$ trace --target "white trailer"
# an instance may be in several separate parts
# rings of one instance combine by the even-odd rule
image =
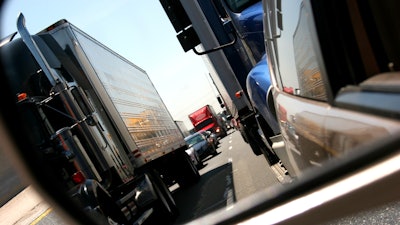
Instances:
[[[122,223],[130,223],[135,220],[143,221],[154,211],[161,218],[174,218],[177,214],[177,206],[167,186],[177,183],[181,186],[187,186],[197,181],[201,176],[185,151],[187,147],[182,134],[145,71],[97,41],[67,21],[61,20],[35,35],[29,35],[22,13],[18,20],[17,25],[21,38],[17,39],[10,38],[2,42],[1,51],[4,66],[14,94],[18,96],[17,105],[21,114],[19,118],[26,123],[28,131],[27,140],[32,142],[32,151],[25,154],[34,153],[30,159],[43,166],[44,174],[51,173],[55,183],[61,184],[73,199],[79,202],[84,209],[94,215],[100,212],[106,218]]]

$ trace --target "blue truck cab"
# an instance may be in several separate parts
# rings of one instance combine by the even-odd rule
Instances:
[[[254,109],[258,115],[258,120],[260,128],[263,129],[264,135],[270,137],[280,133],[279,126],[277,122],[275,110],[272,97],[270,76],[266,59],[265,50],[265,44],[263,32],[263,12],[262,1],[256,0],[241,1],[229,0],[223,0],[222,3],[233,24],[237,35],[244,45],[250,51],[246,52],[252,57],[253,63],[253,67],[247,75],[245,87]],[[268,137],[267,141],[272,144]]]
[[[262,2],[258,0],[241,1],[239,5],[239,1],[225,0],[221,3],[223,3],[224,7],[232,22],[236,32],[239,37],[247,46],[251,52],[253,56],[255,61],[258,62],[263,56],[265,52],[264,42],[263,27],[263,15]]]

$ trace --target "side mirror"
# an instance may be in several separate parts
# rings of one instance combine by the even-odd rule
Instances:
[[[173,25],[177,34],[177,37],[184,51],[186,52],[192,49],[196,55],[202,55],[217,51],[229,46],[231,46],[235,44],[237,40],[236,34],[233,28],[232,22],[228,20],[223,22],[221,22],[220,14],[222,10],[214,6],[214,10],[209,11],[207,16],[202,15],[198,14],[194,11],[190,16],[185,12],[184,7],[179,1],[160,0],[165,12]],[[211,47],[211,48],[201,52],[197,51],[195,47],[201,44],[201,39],[199,36],[202,31],[200,30],[196,31],[193,26],[191,19],[193,17],[197,17],[205,19],[208,18],[208,19],[212,18],[212,22],[210,24],[218,25],[219,32],[225,32],[225,38],[219,46]],[[222,17],[226,17],[226,13],[223,14]],[[203,27],[198,29],[207,29]],[[212,4],[211,1],[207,4]],[[191,5],[191,7],[197,7],[192,5]]]
[[[335,99],[335,105],[352,110],[358,110],[362,109],[362,111],[394,118],[400,118],[400,113],[399,98],[400,94],[399,90],[400,78],[400,72],[388,72],[386,73],[379,74],[372,77],[359,84],[359,86],[349,86],[342,88]]]

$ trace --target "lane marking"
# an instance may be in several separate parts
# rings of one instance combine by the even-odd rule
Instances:
[[[50,208],[48,209],[37,218],[33,221],[29,224],[31,225],[35,225],[39,222],[45,217],[52,211],[52,208]]]
[[[225,193],[226,193],[226,207],[225,211],[227,211],[233,208],[234,206],[234,202],[233,191],[230,187],[229,189],[227,189]]]
[[[231,175],[226,175],[226,190],[225,188],[224,196],[226,200],[226,211],[232,209],[234,204],[234,194],[232,188],[231,189],[232,183],[232,179]]]
[[[224,196],[226,200],[226,206],[225,210],[227,211],[233,208],[234,206],[235,199],[234,197],[234,193],[232,187],[233,183],[232,179],[233,173],[226,175],[226,185],[225,189]],[[232,158],[228,158],[228,163],[232,163]]]
[[[232,150],[233,147],[231,145],[228,149],[228,150]]]

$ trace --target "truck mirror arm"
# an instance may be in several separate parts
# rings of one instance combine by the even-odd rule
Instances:
[[[211,49],[210,50],[206,50],[202,52],[197,51],[193,46],[192,50],[193,50],[195,54],[200,55],[202,55],[214,52],[233,45],[236,43],[237,39],[236,35],[233,35],[233,40],[230,42],[219,46]]]

